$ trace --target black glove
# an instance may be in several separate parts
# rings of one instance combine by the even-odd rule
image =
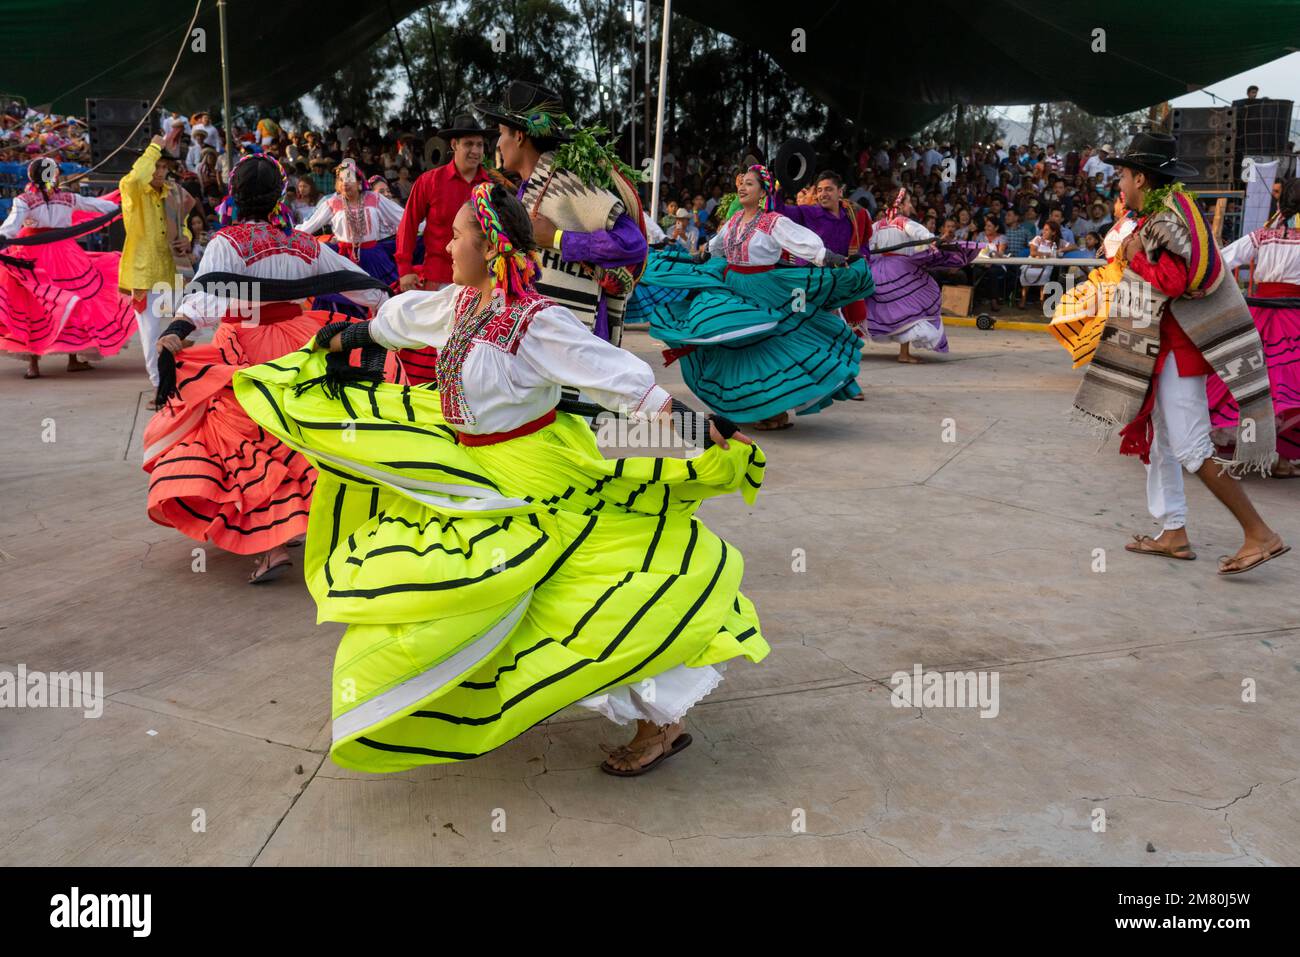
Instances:
[[[178,395],[176,370],[177,366],[174,354],[169,349],[164,349],[159,353],[157,366],[159,381],[154,400],[156,406],[162,406],[171,398]],[[183,340],[196,329],[195,324],[183,319],[176,319],[160,334],[159,339],[173,334]]]
[[[329,398],[337,399],[347,384],[368,381],[382,381],[387,351],[370,337],[368,322],[350,322],[340,321],[325,325],[317,332],[316,343],[326,349],[336,335],[340,336],[341,351],[329,352],[326,357],[326,371],[324,375],[298,384],[295,388],[295,394],[300,395],[318,384]],[[359,366],[351,365],[350,354],[357,349],[362,349]]]
[[[712,423],[722,437],[729,440],[735,433],[739,431],[739,426],[727,417],[715,414],[708,416],[708,422]],[[710,436],[709,444],[712,444]]]
[[[160,339],[170,335],[174,335],[183,340],[187,338],[194,330],[197,327],[192,323],[183,319],[176,319],[158,335]]]
[[[316,341],[319,347],[328,349],[333,338],[341,333],[341,350],[345,353],[357,348],[364,348],[375,344],[370,334],[368,321],[360,322],[336,321],[325,325],[317,332]]]
[[[824,255],[822,266],[827,267],[841,267],[846,265],[847,261],[846,256],[827,250]]]
[[[724,439],[728,439],[738,431],[738,426],[728,418],[714,414],[706,415],[695,410],[674,397],[671,407],[673,416],[677,420],[679,434],[690,444],[707,450],[714,445],[708,424],[713,424]]]

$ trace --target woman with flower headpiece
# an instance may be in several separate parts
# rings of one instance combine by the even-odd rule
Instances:
[[[818,235],[776,211],[774,185],[768,168],[755,164],[737,182],[740,207],[695,259],[670,250],[654,255],[641,282],[649,286],[690,290],[687,299],[649,304],[650,334],[672,347],[664,353],[668,363],[680,359],[686,384],[711,408],[738,421],[755,422],[759,431],[791,427],[790,410],[803,415],[824,409],[837,399],[850,399],[862,392],[856,382],[861,342],[836,311],[872,293],[872,275],[863,260],[846,266],[846,256],[828,250]],[[781,264],[786,256],[804,260],[811,265]]]
[[[345,158],[336,171],[336,192],[322,200],[307,220],[295,228],[311,235],[328,226],[332,234],[330,246],[360,266],[366,273],[396,288],[398,273],[396,261],[396,236],[403,214],[403,208],[392,199],[373,189],[361,174],[355,160]],[[318,309],[334,309],[344,314],[364,318],[364,314],[352,303],[337,295],[317,297],[313,305]]]
[[[73,226],[78,212],[100,218],[119,211],[119,206],[109,200],[87,197],[57,187],[59,168],[57,161],[45,156],[28,164],[29,186],[14,199],[8,216],[0,227],[0,328],[0,350],[28,362],[25,379],[40,378],[39,360],[42,355],[68,353],[68,372],[86,371],[93,367],[78,356],[82,352],[93,358],[111,356],[123,348],[136,328],[130,299],[117,290],[120,253],[87,253],[72,237],[5,247],[5,240],[32,237]]]
[[[229,195],[219,208],[223,227],[210,237],[193,281],[198,287],[220,275],[221,286],[193,289],[182,298],[175,320],[159,337],[157,351],[174,354],[175,382],[162,381],[160,406],[144,433],[144,470],[150,474],[148,509],[151,520],[234,553],[259,555],[251,583],[273,581],[291,565],[285,544],[305,533],[315,473],[306,460],[258,427],[241,409],[229,385],[236,370],[275,359],[305,344],[330,317],[330,313],[304,311],[303,301],[254,301],[255,290],[262,281],[302,280],[336,272],[364,274],[359,265],[293,228],[285,211],[287,180],[281,165],[271,156],[247,155],[235,165],[229,178]],[[373,288],[345,293],[362,309],[373,308],[386,298],[386,292]],[[211,343],[182,349],[182,341],[196,328],[216,328]]]
[[[899,343],[898,362],[913,364],[922,361],[911,354],[912,345],[945,354],[949,348],[941,317],[941,294],[939,284],[930,274],[931,270],[960,268],[970,264],[980,250],[976,242],[961,240],[935,247],[938,237],[910,217],[913,210],[911,197],[905,188],[900,188],[891,204],[874,227],[869,241],[871,269],[876,282],[875,292],[867,304],[867,327],[871,341]]]
[[[528,215],[509,187],[479,182],[451,225],[452,285],[397,295],[370,322],[322,328],[316,351],[304,350],[236,375],[236,394],[257,424],[320,466],[305,560],[319,619],[349,624],[335,659],[332,758],[344,767],[381,773],[482,756],[572,703],[637,727],[632,742],[612,750],[601,769],[618,777],[642,774],[692,743],[681,722],[688,709],[717,686],[725,662],[742,656],[757,661],[768,653],[753,606],[740,592],[743,558],[694,516],[703,498],[739,491],[752,505],[766,465],[762,452],[724,418],[696,416],[658,385],[644,361],[592,335],[573,312],[536,292],[537,250]],[[606,409],[618,409],[634,430],[677,424],[683,436],[708,446],[698,457],[605,459],[586,420],[565,410],[564,388],[581,390]],[[360,377],[341,361],[350,350],[362,349],[362,369],[375,370],[384,350],[436,347],[436,382],[411,388]]]

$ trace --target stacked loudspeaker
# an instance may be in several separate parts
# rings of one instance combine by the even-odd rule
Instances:
[[[142,117],[148,112],[150,101],[141,99],[87,98],[86,113],[92,166],[97,165],[125,142],[126,148],[112,157],[99,172],[122,174],[128,172],[140,151],[147,147],[152,134],[152,123],[144,122],[134,136],[127,139]]]
[[[1178,159],[1196,168],[1200,176],[1187,180],[1186,186],[1202,189],[1232,189],[1239,174],[1236,168],[1236,117],[1232,107],[1218,108],[1175,108],[1172,112],[1171,132],[1177,141]]]
[[[1242,188],[1241,163],[1248,156],[1259,162],[1279,160],[1279,175],[1286,175],[1295,165],[1288,142],[1293,100],[1256,99],[1235,101],[1232,106],[1217,108],[1175,108],[1172,112],[1171,132],[1177,138],[1179,159],[1198,169],[1201,175],[1187,181],[1187,185],[1202,190],[1230,190]]]

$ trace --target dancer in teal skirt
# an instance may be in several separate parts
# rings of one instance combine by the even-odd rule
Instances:
[[[661,302],[649,307],[650,334],[671,347],[664,354],[669,363],[680,358],[686,383],[712,410],[764,431],[791,427],[790,409],[799,415],[819,412],[837,399],[849,399],[861,392],[855,380],[860,362],[860,340],[836,310],[871,295],[874,285],[865,260],[847,263],[844,257],[826,249],[818,235],[774,211],[772,176],[764,166],[752,166],[738,184],[739,209],[696,259],[669,249],[651,257],[641,283],[648,286],[692,291],[686,299]],[[817,265],[796,266],[779,263],[784,252]]]

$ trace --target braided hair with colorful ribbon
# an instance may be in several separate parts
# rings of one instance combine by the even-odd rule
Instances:
[[[764,210],[768,212],[773,211],[776,205],[776,197],[773,178],[771,172],[765,165],[756,164],[749,167],[747,171],[755,174],[759,181],[761,188],[765,191]]]
[[[237,194],[246,193],[245,205],[249,205],[249,200],[258,200],[256,207],[264,207],[267,200],[274,199],[273,203],[263,218],[271,225],[288,232],[293,228],[293,221],[284,204],[287,193],[288,178],[280,162],[272,155],[264,153],[250,153],[240,159],[233,167],[228,178],[228,194],[216,210],[222,226],[228,226],[243,218]],[[279,177],[279,197],[273,197],[274,187],[270,185],[265,193],[259,194],[237,187],[237,178],[242,186],[244,178],[252,171],[245,166],[251,163],[271,163]]]
[[[59,164],[53,159],[49,157],[41,157],[31,162],[28,166],[27,173],[29,181],[28,190],[34,193],[42,193],[47,199],[56,187],[60,171]]]
[[[507,304],[533,293],[535,284],[540,272],[539,259],[536,251],[526,251],[517,247],[505,230],[492,199],[492,189],[502,189],[491,182],[478,183],[473,189],[470,201],[478,223],[495,254],[488,264],[495,278],[494,285],[503,295]]]

